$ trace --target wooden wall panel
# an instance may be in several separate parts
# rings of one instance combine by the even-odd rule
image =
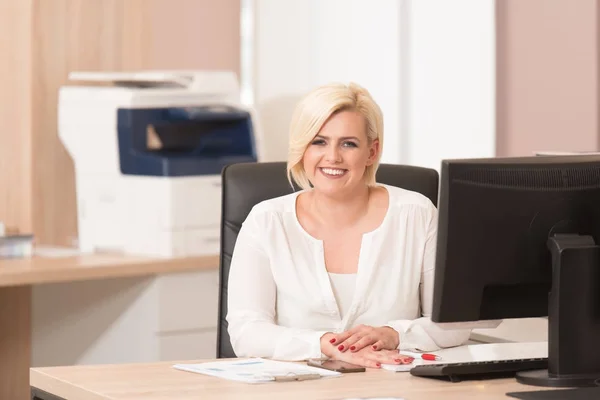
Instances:
[[[67,83],[68,72],[76,70],[111,71],[141,69],[232,69],[239,72],[239,55],[240,51],[239,26],[240,0],[221,0],[217,2],[210,0],[54,0],[35,0],[33,8],[32,89],[33,96],[31,133],[32,220],[37,242],[41,244],[74,245],[77,235],[76,203],[73,162],[57,136],[57,97],[59,87]]]
[[[181,69],[196,68],[233,70],[239,73],[240,59],[240,0],[148,0],[149,7],[148,11],[149,25],[154,28],[148,31],[151,45],[146,48],[145,67],[160,69]]]
[[[34,230],[38,243],[62,245],[76,244],[77,224],[74,168],[72,160],[58,137],[57,126],[58,89],[67,82],[69,72],[76,70],[86,70],[115,71],[140,67],[142,55],[139,51],[129,52],[141,37],[136,30],[143,27],[143,8],[140,1],[103,0],[99,1],[75,0],[37,0],[34,9],[33,21],[34,31],[33,64],[34,68],[33,131],[33,212]]]
[[[32,2],[28,0],[0,0],[0,168],[0,219],[9,227],[18,228],[22,231],[32,231],[31,201],[31,85],[31,20]]]

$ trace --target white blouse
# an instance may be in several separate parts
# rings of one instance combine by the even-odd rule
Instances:
[[[351,274],[329,273],[330,280],[334,296],[340,312],[340,317],[343,318],[350,310],[354,296],[354,292],[356,287],[356,274]]]
[[[428,198],[418,193],[382,184],[389,194],[389,207],[381,225],[374,230],[363,235],[360,251],[354,291],[350,307],[341,315],[324,261],[323,242],[314,238],[303,229],[296,216],[296,200],[300,192],[268,200],[254,206],[243,224],[237,239],[231,263],[228,290],[228,328],[233,349],[238,357],[262,357],[286,360],[299,360],[321,357],[320,337],[327,332],[341,332],[360,324],[375,326],[390,326],[399,333],[401,350],[433,351],[441,348],[459,345],[467,341],[471,330],[445,330],[431,322],[437,227],[437,210]]]

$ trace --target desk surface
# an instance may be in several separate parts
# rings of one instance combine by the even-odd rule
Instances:
[[[535,342],[548,341],[548,320],[544,318],[527,318],[523,319],[510,319],[504,320],[496,329],[476,329],[472,331],[471,338],[472,340],[485,343],[500,342]]]
[[[137,276],[189,271],[218,268],[219,262],[218,256],[201,256],[181,258],[157,258],[122,255],[98,254],[92,254],[72,257],[58,257],[54,258],[40,257],[17,259],[0,259],[0,287],[38,284],[56,282],[74,281]]]
[[[310,381],[251,385],[173,369],[172,365],[180,362],[161,362],[163,363],[118,365],[35,368],[30,370],[30,382],[32,386],[64,398],[84,400],[132,400],[142,399],[155,400],[178,399],[287,399],[340,399],[352,397],[399,397],[408,400],[430,399],[442,393],[444,399],[459,400],[475,397],[483,399],[506,399],[505,392],[539,390],[539,388],[520,385],[513,379],[501,379],[453,383],[411,376],[408,372],[393,372],[385,370],[369,370],[364,373],[345,374],[340,377]],[[443,362],[454,362],[539,357],[547,356],[547,343],[511,343],[471,345],[442,350],[435,352],[444,358]]]
[[[409,400],[420,400],[438,398],[453,400],[463,400],[473,398],[486,400],[499,399],[507,399],[505,392],[541,390],[542,389],[519,384],[513,379],[499,379],[483,381],[469,381],[453,383],[425,378],[415,377],[406,372],[392,372],[384,370],[369,370],[364,373],[344,374],[340,377],[300,382],[290,382],[259,384],[248,384],[172,369],[173,362],[165,363],[92,366],[57,367],[30,369],[30,385],[66,399],[91,400],[146,400],[227,399],[245,400],[250,399],[283,399],[287,400],[302,399],[325,399],[329,400],[362,397],[397,397]]]

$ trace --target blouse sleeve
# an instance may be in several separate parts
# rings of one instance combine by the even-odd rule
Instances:
[[[400,341],[399,350],[434,351],[443,348],[458,346],[466,342],[469,338],[471,329],[444,329],[431,321],[433,297],[438,218],[436,208],[431,204],[431,211],[428,225],[421,270],[420,287],[421,317],[413,320],[397,320],[391,321],[387,324],[398,332]]]
[[[276,307],[276,286],[271,269],[265,241],[267,228],[265,215],[259,215],[253,210],[243,224],[238,236],[231,261],[228,284],[228,313],[226,318],[232,347],[238,357],[261,357],[285,360],[299,360],[322,357],[320,339],[327,332],[283,327],[275,323]]]

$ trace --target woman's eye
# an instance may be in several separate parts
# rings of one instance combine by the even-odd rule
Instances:
[[[345,142],[342,144],[346,147],[357,147],[357,144],[353,142]]]
[[[321,145],[325,144],[325,141],[320,139],[316,140],[315,140],[311,143],[314,145]]]

